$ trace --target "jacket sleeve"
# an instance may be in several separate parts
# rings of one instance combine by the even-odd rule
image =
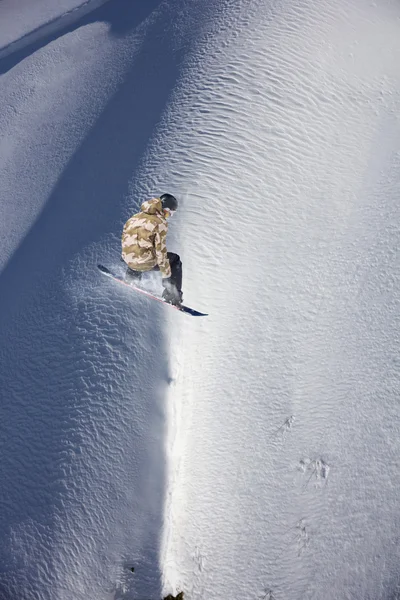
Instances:
[[[163,278],[168,278],[171,276],[171,272],[170,263],[168,258],[166,244],[167,226],[162,222],[157,228],[155,234],[155,248],[157,263],[160,269]]]

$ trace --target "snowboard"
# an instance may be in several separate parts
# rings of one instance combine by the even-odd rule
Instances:
[[[165,305],[192,316],[208,316],[207,314],[203,313],[191,308],[184,305],[176,306],[166,302],[161,298],[141,288],[137,287],[132,284],[126,282],[122,277],[115,274],[106,267],[98,263],[98,269],[106,276],[111,278],[119,283],[124,285],[133,291],[137,292],[146,296],[151,299],[158,301]]]

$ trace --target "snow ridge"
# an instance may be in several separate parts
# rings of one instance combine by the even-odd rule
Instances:
[[[17,52],[41,39],[50,35],[61,29],[70,25],[85,15],[94,10],[109,0],[88,0],[84,1],[80,0],[79,4],[68,10],[56,17],[42,24],[33,30],[26,33],[19,38],[6,44],[0,48],[0,60],[13,53]],[[1,11],[7,18],[7,6],[3,5]]]

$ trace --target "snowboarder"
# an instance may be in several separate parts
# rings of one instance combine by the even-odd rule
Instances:
[[[174,305],[179,306],[182,302],[182,265],[179,255],[167,251],[166,244],[166,237],[168,229],[167,219],[171,217],[178,208],[178,202],[172,194],[163,194],[158,198],[154,198],[144,202],[141,206],[141,212],[134,215],[124,225],[122,236],[122,260],[127,264],[127,271],[124,280],[129,283],[138,283],[142,277],[142,273],[148,271],[160,271],[162,276],[162,284],[164,288],[162,296],[165,301]]]

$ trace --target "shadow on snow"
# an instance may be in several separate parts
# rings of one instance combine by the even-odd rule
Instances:
[[[110,24],[110,34],[117,36],[122,36],[130,31],[144,20],[161,2],[161,0],[139,0],[134,3],[134,9],[132,9],[133,0],[107,0],[107,2],[89,13],[82,16],[72,23],[65,25],[62,24],[62,16],[55,20],[54,24],[54,31],[41,34],[41,29],[46,30],[48,26],[39,29],[26,35],[27,43],[21,48],[18,47],[22,40],[18,40],[9,46],[15,45],[16,49],[8,54],[4,58],[0,58],[0,74],[4,74],[26,58],[33,54],[45,46],[59,38],[81,27],[96,22],[106,22]],[[29,43],[29,38],[34,37],[33,41]]]
[[[119,578],[114,565],[134,559],[137,566],[134,586],[128,586],[135,598],[160,598],[159,548],[163,506],[164,474],[164,410],[161,390],[168,380],[168,369],[158,308],[146,304],[147,315],[141,314],[141,304],[122,295],[105,281],[90,297],[90,284],[78,301],[73,301],[64,286],[60,271],[92,242],[100,241],[121,219],[121,211],[128,187],[177,78],[178,60],[172,49],[156,38],[170,24],[162,19],[156,22],[123,82],[64,171],[43,210],[0,276],[0,349],[1,361],[0,386],[2,393],[0,432],[2,459],[0,463],[1,493],[0,532],[0,595],[2,600],[54,599],[54,587],[77,581],[76,589],[68,589],[74,600],[97,596]],[[148,0],[132,5],[131,0],[112,0],[77,23],[73,28],[98,19],[108,20],[117,35],[132,31],[160,2]],[[3,72],[64,32],[63,31],[0,61]],[[138,556],[121,556],[121,548],[130,546]],[[149,75],[149,67],[157,64],[156,74]],[[146,522],[139,522],[136,515],[145,514]],[[99,589],[85,588],[96,581]]]

